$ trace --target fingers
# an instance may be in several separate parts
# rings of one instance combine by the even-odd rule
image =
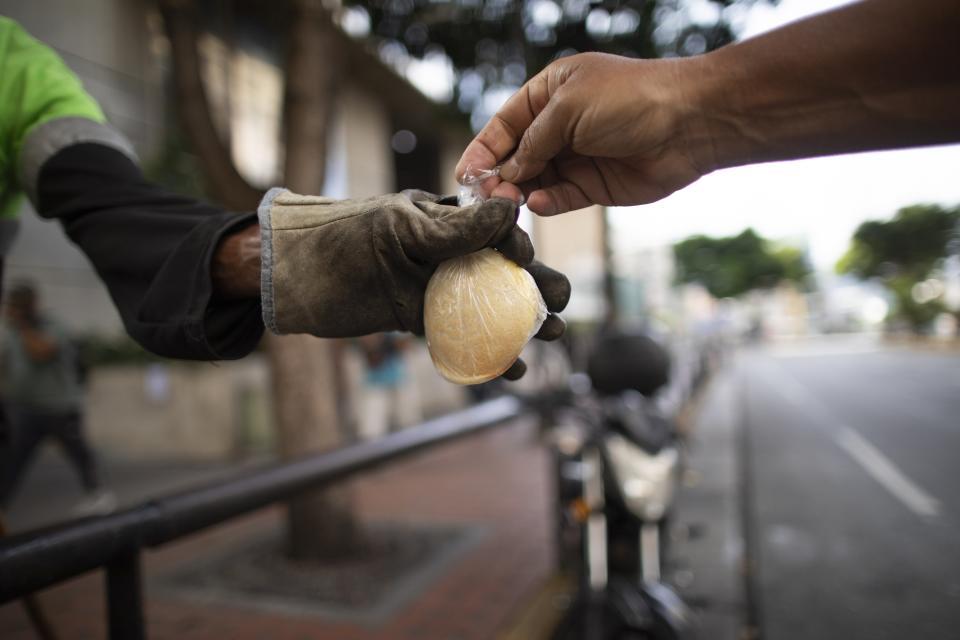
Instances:
[[[455,170],[455,174],[458,179],[468,168],[477,169],[491,169],[506,158],[518,145],[528,129],[548,102],[549,97],[548,76],[547,68],[530,80],[503,105],[466,148]]]
[[[551,313],[547,317],[534,337],[544,341],[552,341],[561,337],[565,330],[566,324],[564,320],[558,315]]]
[[[409,227],[396,235],[403,239],[404,249],[411,257],[427,263],[435,263],[509,241],[510,247],[520,251],[523,239],[508,239],[515,227],[518,209],[513,201],[500,198],[494,198],[482,203],[465,207],[457,207],[441,205],[430,202],[415,202],[416,206],[427,215],[406,217],[402,220],[395,220],[395,224],[405,224]]]
[[[507,380],[512,381],[520,379],[527,371],[527,367],[522,359],[518,359],[500,376]]]
[[[555,340],[563,334],[565,327],[565,322],[558,316],[554,314],[550,314],[545,321],[540,330],[535,336],[535,338],[547,341]],[[512,381],[520,379],[527,372],[527,366],[522,359],[518,359],[500,376],[507,380]]]
[[[521,266],[529,265],[534,260],[534,249],[528,234],[515,225],[503,241],[495,245],[495,248],[508,258]]]
[[[565,275],[546,266],[538,261],[533,261],[526,269],[533,277],[550,312],[560,312],[565,308],[569,301],[571,290],[570,282]]]
[[[459,182],[468,170],[491,170],[519,143],[519,138],[514,139],[511,131],[504,126],[503,122],[494,117],[469,144],[462,155],[455,169],[455,177]]]
[[[542,72],[529,81],[509,99],[481,130],[466,148],[455,170],[455,174],[458,179],[469,169],[491,169],[510,154],[519,142],[524,132],[537,115],[531,109],[530,91],[539,94],[545,90],[545,81]]]
[[[512,183],[504,181],[500,181],[492,190],[491,197],[498,197],[510,199],[519,205],[524,203],[525,199],[522,190],[516,185]]]
[[[517,187],[510,183],[506,183],[497,176],[491,176],[474,187],[478,190],[482,200],[486,200],[495,197],[500,197],[512,200],[519,206],[524,203],[524,199],[522,191]]]
[[[551,160],[569,144],[569,135],[571,119],[568,106],[563,103],[562,92],[558,93],[550,98],[545,107],[530,124],[523,134],[515,153],[502,167],[500,173],[503,180],[514,183],[528,180],[540,174]]]

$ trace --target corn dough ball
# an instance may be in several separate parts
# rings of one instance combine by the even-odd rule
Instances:
[[[441,263],[429,282],[425,294],[424,320],[427,343],[435,368],[446,380],[463,385],[477,384],[494,379],[507,370],[517,358],[525,345],[539,329],[547,315],[546,305],[531,275],[525,270],[493,249],[485,249]]]

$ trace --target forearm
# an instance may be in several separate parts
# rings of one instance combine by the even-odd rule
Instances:
[[[263,330],[257,292],[232,282],[223,264],[219,280],[213,275],[225,247],[233,246],[232,237],[252,227],[255,214],[234,214],[194,199],[172,194],[143,179],[136,165],[115,150],[95,144],[81,144],[65,148],[44,164],[39,179],[37,210],[43,216],[60,220],[70,238],[83,250],[108,288],[129,334],[149,350],[168,357],[209,360],[241,357],[255,347]]]
[[[694,86],[690,88],[698,121],[692,128],[691,143],[707,170],[752,163],[851,152],[960,141],[960,4],[953,0],[866,0],[718,50],[690,63],[698,67]]]

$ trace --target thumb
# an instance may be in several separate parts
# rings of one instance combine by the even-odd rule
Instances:
[[[515,153],[501,168],[500,177],[507,182],[517,183],[529,180],[539,175],[550,161],[568,145],[569,117],[568,110],[564,103],[562,91],[552,96],[546,106],[536,117],[523,134]]]
[[[417,207],[428,215],[420,217],[420,232],[413,235],[412,242],[404,248],[411,256],[425,262],[434,263],[476,251],[500,243],[508,237],[516,222],[517,208],[513,201],[502,198],[493,198],[482,203],[466,207],[448,206],[426,202],[416,202]]]
[[[580,186],[568,181],[562,181],[545,188],[538,189],[530,193],[527,204],[530,210],[541,216],[550,216],[580,209],[594,204],[595,200],[590,198]]]

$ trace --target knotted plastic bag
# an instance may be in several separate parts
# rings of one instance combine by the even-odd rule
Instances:
[[[458,384],[478,384],[494,379],[506,371],[519,356],[524,346],[537,332],[548,314],[546,305],[531,275],[524,269],[495,250],[490,248],[442,262],[429,281],[425,295],[424,320],[427,343],[435,368],[445,379]],[[464,206],[483,201],[481,183],[495,175],[497,170],[471,172],[469,168],[460,181],[459,205]]]

